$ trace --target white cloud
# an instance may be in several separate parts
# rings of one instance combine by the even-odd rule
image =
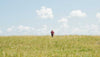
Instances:
[[[97,13],[96,15],[97,16],[95,17],[100,19],[100,13]]]
[[[27,26],[25,26],[21,25],[17,27],[18,31],[21,31],[19,32],[24,31],[29,31],[34,30],[34,28]]]
[[[0,31],[0,35],[2,33],[1,29]]]
[[[8,27],[7,32],[12,32],[14,30],[15,26],[13,26],[9,28]]]
[[[79,28],[74,28],[73,30],[72,28],[72,33],[76,33],[76,34],[81,32],[81,29]]]
[[[94,34],[100,34],[99,30],[100,32],[99,25],[93,24],[89,25],[88,24],[86,28],[87,28],[89,32],[89,33]]]
[[[58,22],[63,23],[67,23],[68,21],[68,19],[67,18],[63,18],[59,20],[58,21]]]
[[[83,27],[77,27],[72,29],[71,34],[77,34],[80,35],[78,34],[83,35],[100,35],[100,34],[99,30],[100,32],[99,26],[95,24],[90,24],[92,25],[81,26]]]
[[[53,13],[51,8],[47,8],[44,6],[42,6],[40,10],[36,10],[37,15],[41,17],[42,18],[46,18],[44,19],[48,18],[51,18],[52,20],[53,16]]]
[[[12,28],[8,28],[7,31],[7,32],[11,32],[12,30]]]
[[[46,35],[50,34],[50,27],[49,27],[46,25],[42,25],[42,28],[37,29],[38,34],[37,32],[37,34],[42,35]]]
[[[68,25],[68,19],[66,18],[61,18],[61,19],[57,21],[62,24],[61,25],[60,27],[66,28],[70,27]]]
[[[14,35],[18,34],[19,35],[50,35],[50,31],[53,29],[56,35],[67,35],[71,34],[75,35],[73,34],[82,35],[100,35],[100,29],[99,25],[95,24],[90,24],[82,26],[74,27],[70,27],[72,26],[68,27],[70,26],[66,23],[68,22],[63,22],[62,24],[62,21],[58,27],[50,27],[47,25],[41,25],[43,26],[39,28],[35,28],[28,26],[22,26],[24,25],[16,26],[17,27],[13,26],[8,28],[7,31],[7,32],[11,32],[8,34]],[[1,33],[2,33],[1,29],[0,32]]]
[[[73,10],[68,17],[86,17],[88,15],[80,10]]]
[[[7,28],[6,32],[8,36],[9,35],[31,35],[35,32],[32,32],[36,30],[32,27],[28,26],[18,25],[20,26],[14,26]]]
[[[58,20],[58,23],[60,23],[59,28],[55,28],[56,33],[59,35],[63,35],[67,34],[68,29],[67,31],[68,27],[69,29],[68,20],[67,18],[66,18],[62,18]]]
[[[26,32],[24,33],[32,31],[35,29],[32,27],[20,25],[18,26],[14,27],[16,26],[14,26],[7,28],[7,32],[13,32],[11,33],[15,32],[13,33],[22,32]]]
[[[94,24],[92,24],[91,26],[91,30],[92,29],[97,31],[99,28],[99,26]]]
[[[62,23],[61,27],[66,28],[68,28],[70,26],[66,23]]]

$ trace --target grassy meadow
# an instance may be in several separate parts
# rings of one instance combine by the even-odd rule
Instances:
[[[72,35],[74,36],[70,35],[68,36],[56,36],[53,38],[52,38],[49,36],[0,36],[0,57],[100,57],[100,36],[84,36]]]

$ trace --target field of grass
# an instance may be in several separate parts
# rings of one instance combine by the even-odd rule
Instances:
[[[49,36],[1,36],[0,39],[0,57],[100,57],[100,36],[79,36],[75,35],[73,36],[69,35],[71,36],[56,36],[53,38],[52,38]]]

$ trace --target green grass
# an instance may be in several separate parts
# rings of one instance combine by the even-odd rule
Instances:
[[[81,36],[73,35],[75,36],[68,35],[70,36],[56,36],[53,38],[52,38],[49,36],[1,36],[0,39],[0,57],[100,57],[100,36]]]

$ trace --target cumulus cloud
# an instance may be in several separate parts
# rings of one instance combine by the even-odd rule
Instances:
[[[99,25],[95,24],[90,24],[82,26],[74,27],[70,26],[69,28],[68,21],[65,22],[60,22],[60,25],[57,27],[51,27],[47,25],[41,25],[43,26],[39,28],[35,28],[28,26],[18,25],[20,26],[13,26],[8,28],[7,31],[10,35],[11,32],[11,35],[17,35],[15,34],[20,35],[50,35],[50,31],[53,29],[54,30],[56,35],[66,35],[70,34],[75,35],[73,34],[82,35],[100,35],[100,29]],[[1,33],[2,33],[1,29],[0,32]],[[63,18],[62,17],[62,19],[63,19]],[[66,18],[65,17],[65,19],[66,19]]]
[[[30,31],[32,28],[28,26],[25,26],[21,25],[16,28],[20,31]]]
[[[48,35],[50,31],[50,27],[46,25],[42,25],[42,28],[37,29],[38,34],[41,35]]]
[[[66,23],[62,23],[61,27],[65,28],[69,28],[69,25]]]
[[[79,28],[74,28],[73,30],[72,28],[72,33],[79,33],[83,31]]]
[[[95,24],[92,24],[91,26],[91,30],[92,29],[97,31],[99,28],[99,26]]]
[[[58,21],[58,22],[63,23],[67,23],[68,21],[68,19],[67,18],[63,18],[59,20]]]
[[[69,17],[86,17],[88,15],[86,13],[81,11],[82,10],[73,10],[72,12],[71,10]]]
[[[100,13],[97,13],[96,15],[97,16],[95,17],[100,19]]]
[[[32,32],[36,30],[34,28],[29,26],[20,25],[18,26],[14,26],[7,28],[7,31],[5,31],[9,34],[7,35],[32,35],[34,33]]]
[[[85,28],[87,27],[79,28],[81,27],[76,27],[77,28],[73,28],[70,32],[72,33],[71,34],[83,35],[89,34],[88,33],[88,29]]]
[[[70,27],[68,25],[68,19],[66,18],[62,18],[57,21],[62,24],[61,25],[60,27],[66,28]]]
[[[59,25],[60,23],[59,28],[55,28],[56,33],[59,35],[65,35],[67,32],[68,27],[69,29],[68,20],[69,19],[62,17],[64,18],[59,19],[58,21]]]
[[[14,30],[15,26],[11,26],[13,27],[9,27],[7,30],[7,32],[12,32]]]
[[[7,32],[29,32],[34,30],[34,28],[32,27],[20,25],[18,26],[14,26],[7,28]]]
[[[89,25],[87,25],[87,28],[90,33],[95,34],[100,34],[99,30],[100,32],[99,25],[93,24]]]
[[[0,31],[0,35],[2,33],[1,29]]]
[[[12,28],[8,28],[7,31],[7,32],[11,32],[12,30]]]
[[[86,25],[81,27],[77,27],[72,29],[71,34],[77,34],[80,35],[78,34],[85,35],[100,35],[100,34],[99,30],[100,32],[99,26],[95,24],[90,24],[92,25]]]
[[[51,18],[52,20],[53,16],[52,8],[47,8],[44,6],[42,6],[40,10],[36,10],[37,15],[41,17],[42,18],[46,19],[47,18]]]

